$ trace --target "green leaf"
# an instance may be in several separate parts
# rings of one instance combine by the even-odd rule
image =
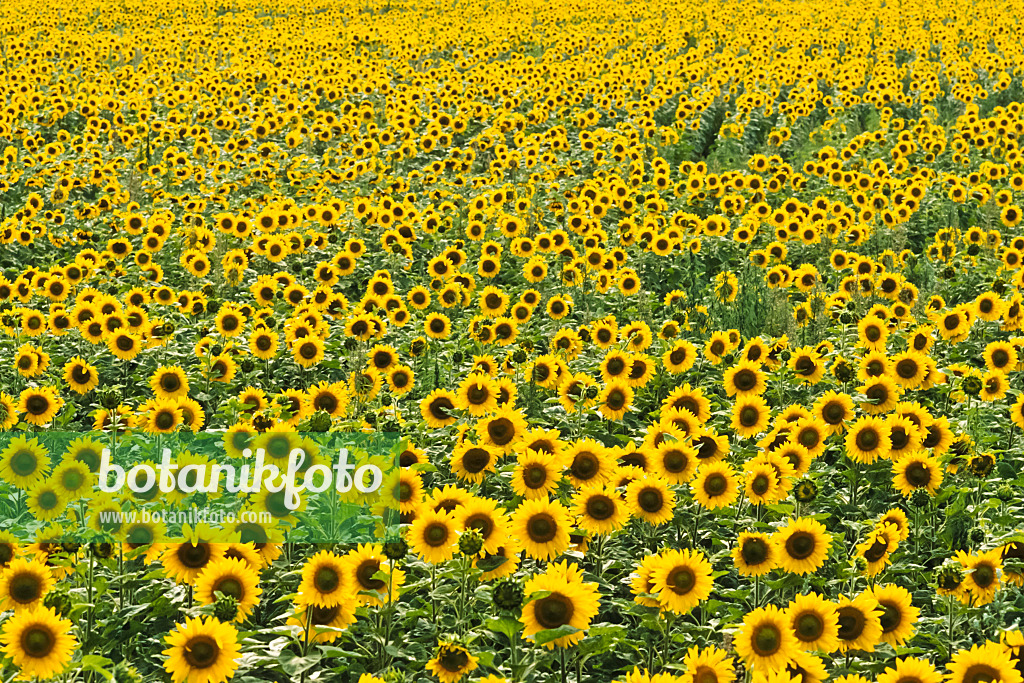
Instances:
[[[488,620],[487,627],[491,630],[506,635],[509,639],[513,639],[516,634],[525,627],[519,620],[509,617],[498,617]]]
[[[283,671],[290,676],[295,676],[315,666],[321,659],[322,655],[320,651],[316,651],[303,657],[289,651],[281,652],[278,660],[281,665]]]
[[[107,667],[113,664],[112,660],[106,658],[99,655],[83,655],[81,662],[81,669],[84,671],[90,671],[98,674],[106,680],[113,680],[113,674]]]
[[[563,637],[576,633],[580,630],[568,624],[556,628],[543,630],[537,633],[534,637],[536,644],[541,645],[551,642]]]
[[[508,558],[498,555],[486,557],[477,561],[477,568],[484,572],[493,571],[507,562]]]

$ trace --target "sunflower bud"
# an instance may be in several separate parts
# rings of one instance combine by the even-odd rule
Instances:
[[[857,555],[853,558],[853,562],[857,572],[862,573],[866,571],[868,563],[866,558],[861,555]]]
[[[69,594],[56,591],[51,591],[44,597],[43,606],[54,609],[61,617],[66,617],[74,606],[73,602]]]
[[[1006,282],[1002,278],[998,278],[992,283],[991,289],[994,293],[1001,296],[1005,292],[1006,288]]]
[[[220,344],[215,344],[211,349],[211,354],[215,356],[220,355],[223,351],[223,346]]]
[[[926,489],[916,489],[913,493],[910,499],[911,505],[917,508],[923,508],[928,506],[931,501],[931,496]]]
[[[972,544],[976,545],[980,545],[984,542],[985,538],[985,533],[983,529],[976,527],[972,529],[969,536]]]
[[[483,545],[483,538],[479,531],[474,528],[470,528],[461,534],[458,545],[460,553],[468,557],[472,557],[479,554]]]
[[[458,364],[463,362],[464,356],[463,351],[455,351],[452,356],[453,363]]]
[[[1011,486],[1005,484],[997,488],[996,495],[999,500],[1005,503],[1010,502],[1014,497],[1014,492]]]
[[[940,568],[936,575],[936,585],[940,590],[950,592],[957,590],[963,581],[964,576],[962,570],[954,565],[947,565]]]
[[[326,411],[318,410],[310,419],[310,431],[317,432],[325,432],[329,430],[331,425],[331,417]]]
[[[833,373],[839,382],[848,382],[852,380],[854,376],[854,368],[844,359],[840,359],[833,367]]]
[[[843,311],[839,316],[839,320],[842,324],[847,325],[853,323],[853,316],[848,312]]]
[[[393,542],[385,543],[383,547],[383,553],[389,560],[397,562],[405,557],[408,551],[408,545],[404,539],[400,539]]]
[[[114,409],[120,404],[121,398],[118,392],[111,390],[107,390],[100,395],[100,403],[103,408],[110,410]]]
[[[524,595],[522,586],[513,579],[505,579],[495,584],[492,593],[493,602],[500,610],[513,611],[517,610],[521,608]]]
[[[519,348],[512,355],[512,360],[516,363],[522,363],[526,361],[528,357],[527,352],[523,349]]]
[[[132,666],[124,662],[119,662],[113,666],[113,675],[112,680],[125,683],[143,683],[143,676]]]
[[[246,373],[253,371],[255,365],[252,359],[247,357],[241,361],[240,366],[241,370]]]
[[[94,543],[89,545],[90,552],[96,557],[102,559],[108,559],[113,555],[114,545],[108,542],[103,543]],[[69,550],[65,547],[64,548],[66,552],[74,552],[73,550]],[[63,546],[66,546],[70,544],[63,544]]]
[[[963,380],[962,388],[965,393],[970,396],[978,396],[983,388],[983,383],[980,377],[974,375],[970,375]]]
[[[978,453],[970,457],[968,461],[968,468],[972,475],[979,478],[986,477],[993,471],[995,460],[991,453]]]
[[[268,330],[272,330],[276,328],[277,322],[273,316],[268,316],[263,320],[263,324],[265,325]]]
[[[257,415],[252,422],[254,428],[259,432],[265,432],[269,430],[274,426],[274,422],[270,417],[263,415]]]
[[[811,503],[815,500],[818,494],[818,488],[815,482],[810,479],[804,479],[797,483],[794,493],[796,500],[803,504]]]
[[[222,622],[229,623],[233,621],[238,613],[238,602],[235,597],[221,594],[214,603],[213,608],[213,613],[216,618]]]

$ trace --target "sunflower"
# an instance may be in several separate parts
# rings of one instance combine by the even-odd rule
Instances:
[[[27,498],[27,507],[36,519],[44,522],[52,520],[61,515],[67,507],[67,501],[59,488],[49,479],[36,485],[29,490]]]
[[[891,446],[889,431],[881,419],[869,416],[859,418],[850,428],[845,438],[846,455],[852,460],[859,463],[870,464],[881,458],[887,457]]]
[[[685,614],[709,597],[713,587],[711,564],[700,551],[684,550],[669,550],[659,556],[651,574],[654,590],[663,609],[679,614]]]
[[[755,460],[747,461],[744,466],[745,482],[744,492],[748,500],[754,505],[770,504],[780,498],[780,494],[784,497],[783,489],[781,485],[782,478],[772,464],[763,460]]]
[[[824,375],[825,367],[820,354],[812,347],[805,346],[793,352],[787,366],[795,373],[799,381],[808,384],[817,384]]]
[[[653,525],[659,525],[670,521],[674,516],[676,496],[664,480],[652,473],[630,482],[626,487],[625,498],[631,513]]]
[[[894,461],[920,450],[923,433],[909,418],[901,417],[896,414],[891,414],[886,421],[888,427],[891,445],[888,458]]]
[[[775,533],[774,537],[780,549],[780,566],[787,571],[801,575],[816,572],[826,561],[832,540],[825,528],[820,522],[811,518],[799,518],[788,522],[786,526],[781,528]]]
[[[126,331],[119,331],[109,335],[107,339],[107,344],[108,348],[115,356],[121,360],[132,360],[140,353],[142,346],[141,338],[137,334]]]
[[[277,355],[279,343],[279,339],[277,335],[264,327],[259,327],[252,332],[249,341],[249,349],[254,356],[262,360],[269,360]]]
[[[973,605],[977,606],[989,604],[993,601],[995,593],[1000,587],[1000,572],[1002,568],[1002,548],[995,548],[986,552],[975,555],[970,555],[962,551],[957,551],[955,558],[964,568],[968,572],[963,582],[963,602],[971,601]]]
[[[683,659],[684,673],[681,678],[681,683],[732,683],[736,678],[734,661],[727,651],[713,646],[702,649],[692,645]]]
[[[659,444],[649,456],[651,465],[649,470],[672,484],[679,485],[688,483],[696,473],[698,463],[696,451],[689,445],[681,441],[666,439]]]
[[[527,499],[547,498],[548,494],[555,490],[561,478],[559,472],[562,467],[562,461],[555,454],[540,450],[529,448],[517,454],[518,463],[513,472],[512,481],[512,487],[516,494]]]
[[[599,391],[595,380],[589,375],[585,373],[578,373],[567,376],[558,387],[559,397],[559,402],[566,411],[570,413],[588,408],[594,405]]]
[[[693,388],[687,383],[680,387],[677,387],[670,392],[663,402],[663,407],[688,410],[695,417],[700,424],[704,424],[710,417],[710,401],[699,388]]]
[[[928,455],[923,450],[905,456],[892,462],[893,478],[893,486],[903,495],[908,498],[918,489],[923,489],[934,496],[943,478],[943,470],[937,458]]]
[[[432,339],[447,339],[451,333],[451,323],[449,318],[443,314],[437,313],[430,313],[427,317],[424,323],[425,334]]]
[[[704,508],[711,510],[728,507],[736,500],[739,494],[739,486],[738,477],[734,469],[728,464],[724,462],[703,463],[698,470],[696,477],[690,483],[690,488],[695,500]]]
[[[881,642],[882,630],[880,618],[883,613],[877,600],[866,590],[853,599],[840,595],[837,607],[839,618],[839,651],[845,653],[851,650],[860,650],[873,653],[875,645]]]
[[[259,581],[258,574],[246,560],[229,557],[224,558],[210,563],[199,573],[195,581],[195,596],[201,605],[213,605],[217,600],[216,592],[236,600],[237,612],[234,622],[244,621],[258,603],[262,590],[258,585]]]
[[[578,630],[543,644],[549,650],[557,647],[568,647],[582,640],[593,619],[598,614],[600,597],[597,584],[583,581],[583,574],[576,564],[564,562],[549,565],[544,573],[535,575],[526,581],[524,592],[530,598],[523,608],[520,620],[524,625],[523,638],[530,638],[543,631],[558,629],[568,625]],[[544,597],[532,597],[539,594]]]
[[[947,666],[950,672],[946,679],[951,683],[984,683],[988,681],[999,681],[1003,683],[1022,683],[1022,675],[1016,668],[1008,650],[997,643],[985,642],[984,644],[974,645],[968,650],[960,650],[951,659]]]
[[[6,431],[12,428],[18,421],[18,408],[15,400],[12,396],[0,391],[0,431]]]
[[[519,568],[521,547],[519,542],[516,538],[508,536],[504,545],[500,546],[494,553],[484,553],[482,557],[473,557],[473,567],[493,567],[481,572],[480,581],[492,581],[513,575]]]
[[[723,382],[727,396],[745,397],[763,394],[766,389],[765,376],[761,368],[761,363],[748,360],[743,360],[725,372]]]
[[[408,532],[408,541],[411,549],[422,557],[424,561],[434,564],[445,562],[453,557],[456,549],[457,542],[456,523],[452,514],[442,509],[430,509],[429,503],[417,509],[415,518]]]
[[[752,437],[766,430],[769,424],[771,412],[764,398],[759,395],[739,396],[735,403],[732,415],[731,425],[734,431],[741,437]]]
[[[786,613],[772,604],[750,612],[744,617],[743,624],[736,636],[734,642],[736,650],[743,660],[756,671],[766,672],[783,669],[797,651],[799,644],[790,627]]]
[[[873,351],[885,351],[889,331],[884,321],[873,316],[866,316],[858,322],[858,335],[860,340],[860,344],[866,348]]]
[[[833,652],[838,646],[839,616],[835,605],[815,592],[803,595],[798,595],[789,605],[785,612],[800,648],[809,651]]]
[[[891,561],[891,553],[895,551],[898,545],[899,532],[892,525],[880,524],[869,532],[865,541],[856,547],[856,553],[866,561],[865,575],[869,577],[877,576]]]
[[[632,406],[634,395],[633,389],[628,383],[620,381],[612,381],[605,385],[598,395],[598,402],[599,410],[604,418],[610,420],[621,420]]]
[[[473,655],[465,648],[457,644],[441,640],[438,645],[435,657],[426,663],[425,668],[433,673],[443,683],[455,683],[464,677],[468,672],[477,668],[479,659]]]
[[[824,424],[829,434],[835,434],[842,433],[845,429],[846,422],[854,418],[854,404],[848,395],[830,390],[821,395],[815,402],[812,409],[813,416]]]
[[[174,399],[187,395],[189,391],[189,384],[184,371],[178,366],[160,366],[153,374],[150,380],[150,386],[158,399]]]
[[[454,447],[450,460],[451,471],[460,479],[472,483],[478,483],[484,480],[487,473],[495,471],[495,464],[501,453],[493,447],[475,444],[465,439]]]
[[[1019,360],[1019,355],[1014,345],[1005,342],[995,341],[987,345],[983,354],[987,366],[990,371],[999,371],[1006,372],[1016,367]]]
[[[64,671],[70,664],[77,642],[71,632],[73,625],[71,621],[61,618],[53,608],[39,607],[34,609],[20,611],[4,622],[0,640],[3,644],[3,651],[20,670],[21,679],[50,679]]]
[[[61,409],[63,401],[52,387],[42,387],[40,388],[29,388],[22,391],[19,397],[18,411],[25,414],[26,421],[37,426],[43,426],[51,421]]]
[[[655,596],[656,592],[653,581],[653,573],[662,558],[659,554],[645,555],[637,565],[635,570],[630,576],[630,587],[635,603],[649,607],[661,607]]]
[[[96,387],[99,382],[99,374],[95,367],[80,357],[78,356],[72,358],[65,364],[63,372],[63,379],[73,391],[80,394],[84,394]]]
[[[667,351],[662,355],[662,362],[666,370],[674,374],[679,374],[688,371],[693,365],[697,357],[696,347],[690,342],[683,340],[679,340]]]
[[[612,533],[623,527],[628,520],[629,516],[625,503],[612,486],[604,485],[596,485],[583,488],[573,497],[573,512],[580,520],[578,524],[580,528],[593,535]]]
[[[522,544],[528,556],[535,559],[549,561],[561,555],[570,545],[571,517],[568,509],[558,502],[552,502],[545,499],[525,500],[512,514],[510,528],[511,532]]]
[[[777,566],[779,551],[773,539],[769,535],[759,532],[741,532],[731,554],[738,573],[742,576],[763,576],[769,572]]]
[[[964,340],[968,336],[973,320],[969,311],[966,307],[960,306],[935,315],[934,319],[941,337],[952,343],[957,343]]]
[[[11,563],[20,553],[20,545],[18,537],[8,531],[0,531],[0,573],[12,564]]]
[[[508,541],[508,517],[504,509],[500,509],[495,501],[485,498],[471,497],[468,501],[454,510],[453,515],[455,521],[461,532],[476,530],[480,535],[482,542],[480,554],[493,554]]]
[[[894,667],[888,667],[877,676],[876,683],[942,683],[944,676],[937,671],[927,660],[906,657],[896,659]]]
[[[12,559],[0,574],[0,602],[4,609],[11,609],[16,611],[29,610],[40,606],[47,594],[54,585],[54,578],[49,568],[39,560]]]
[[[902,646],[913,636],[915,624],[920,610],[912,605],[910,592],[899,586],[889,584],[884,586],[877,585],[871,590],[882,611],[880,621],[882,628],[882,640],[895,648]]]
[[[508,407],[501,407],[493,414],[478,421],[476,427],[476,432],[485,444],[498,448],[505,456],[513,452],[527,430],[527,422],[521,412]]]
[[[582,439],[575,442],[563,451],[562,456],[568,464],[568,478],[574,487],[602,484],[609,480],[614,466],[614,460],[602,444],[592,439]]]
[[[497,401],[497,388],[493,380],[484,374],[472,373],[463,380],[456,392],[456,407],[474,417],[481,417],[494,412],[498,408]]]
[[[924,356],[914,351],[905,351],[892,357],[890,367],[893,379],[904,389],[918,389],[926,379],[929,373],[928,366]]]
[[[28,439],[24,436],[19,436],[12,439],[0,454],[0,478],[19,488],[27,490],[41,482],[45,477],[50,465],[50,458],[45,448],[39,442],[37,438]]]
[[[165,544],[162,548],[160,558],[168,575],[179,583],[192,584],[205,567],[223,557],[224,553],[223,544],[215,542],[204,542],[210,539],[205,539],[195,542],[188,540],[182,542]]]
[[[308,336],[297,339],[293,342],[291,348],[294,362],[304,368],[311,368],[324,360],[325,356],[325,346],[324,341],[317,336]]]
[[[187,617],[185,623],[179,624],[164,638],[169,647],[161,653],[167,657],[164,667],[175,683],[222,683],[232,678],[241,659],[241,650],[236,629],[230,624],[223,623],[211,616]]]
[[[299,599],[305,604],[320,607],[331,607],[350,600],[351,587],[348,583],[343,558],[334,553],[324,550],[310,557],[302,567],[301,578],[298,590]]]
[[[452,414],[455,409],[458,399],[454,392],[444,389],[435,389],[420,402],[421,415],[427,426],[433,429],[443,428],[455,423],[458,419]]]

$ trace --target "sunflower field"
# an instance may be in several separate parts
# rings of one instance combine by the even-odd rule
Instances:
[[[433,683],[1024,683],[1024,229],[1024,50],[1019,0],[552,0],[80,0],[74,3],[4,0],[0,8],[0,681]],[[121,450],[155,462],[171,438],[208,438],[241,459],[261,445],[347,436],[390,438],[396,461],[373,539],[339,535],[290,543],[305,527],[275,495],[214,495],[180,487],[167,495],[183,507],[236,501],[255,521],[219,527],[200,521],[111,523],[156,500],[158,488],[97,493],[102,453]],[[175,460],[183,468],[208,462],[197,450]]]

